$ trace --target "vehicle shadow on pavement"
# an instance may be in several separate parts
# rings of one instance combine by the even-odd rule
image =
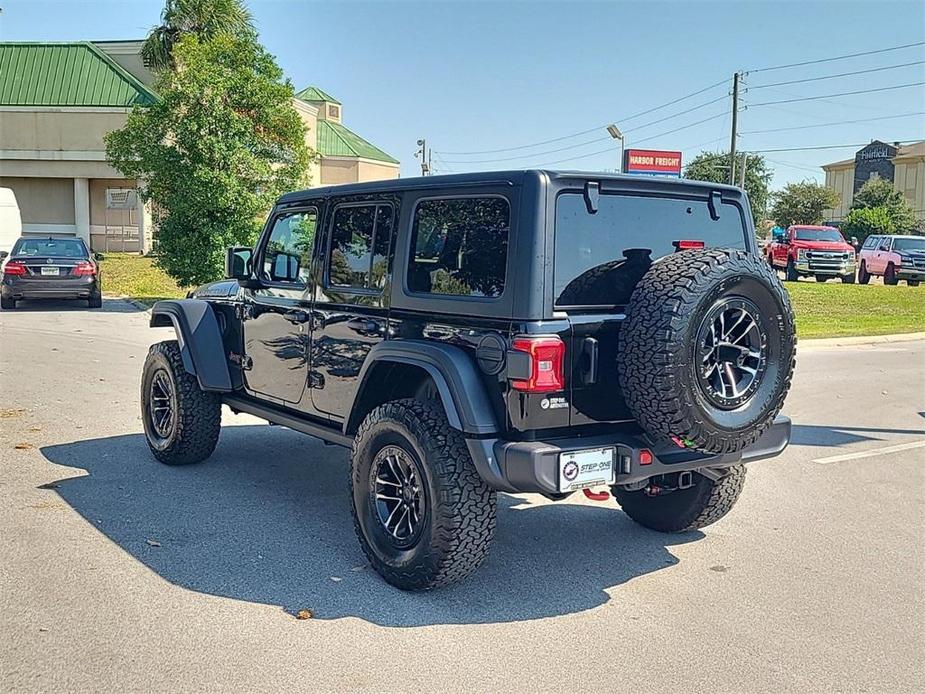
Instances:
[[[14,312],[59,312],[63,311],[76,312],[109,313],[138,313],[146,310],[125,300],[116,298],[104,298],[102,308],[89,309],[85,300],[35,299],[21,300],[17,302]]]
[[[166,580],[187,589],[240,600],[277,605],[292,614],[307,607],[320,619],[355,617],[383,626],[495,623],[534,619],[584,611],[615,599],[604,591],[678,562],[666,547],[703,538],[700,532],[666,536],[634,525],[612,501],[593,506],[565,503],[533,505],[536,497],[499,495],[498,527],[490,556],[474,576],[457,585],[428,593],[408,594],[389,586],[368,566],[354,534],[347,492],[347,452],[277,426],[225,426],[213,458],[197,466],[171,468],[154,462],[140,433],[43,447],[40,451],[54,464],[87,470],[87,475],[62,479],[50,487],[100,532]]]
[[[817,447],[835,447],[863,441],[887,441],[896,435],[905,435],[916,436],[925,435],[925,429],[863,427],[812,425],[793,424],[790,445],[801,445]]]

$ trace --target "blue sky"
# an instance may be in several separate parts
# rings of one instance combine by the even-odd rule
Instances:
[[[701,150],[729,147],[728,83],[674,105],[630,120],[628,117],[731,77],[736,70],[749,70],[740,121],[739,149],[761,150],[925,138],[925,86],[759,107],[760,103],[925,81],[925,65],[919,64],[833,79],[763,88],[765,84],[925,61],[925,46],[784,70],[760,72],[760,68],[925,41],[925,2],[609,2],[589,3],[301,2],[250,0],[263,44],[273,53],[297,89],[314,83],[343,102],[345,124],[402,161],[402,175],[416,174],[415,140],[426,136],[439,172],[552,165],[556,168],[600,170],[616,168],[618,148],[602,127],[614,121],[625,130],[627,146],[683,150],[686,160]],[[158,19],[163,1],[0,0],[0,37],[4,40],[140,39]],[[840,149],[765,153],[775,173],[773,188],[804,178],[823,179],[819,164],[852,157],[856,147]],[[462,154],[528,145],[555,139],[547,144],[487,154]],[[711,104],[671,119],[667,117],[714,100]]]

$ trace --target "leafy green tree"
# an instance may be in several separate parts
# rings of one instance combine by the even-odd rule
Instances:
[[[841,226],[841,231],[846,238],[856,237],[859,243],[863,243],[867,237],[873,234],[893,234],[897,233],[896,229],[889,211],[886,207],[868,207],[851,210]]]
[[[772,195],[772,206],[770,212],[770,216],[778,226],[785,228],[794,224],[803,224],[812,225],[821,223],[823,219],[823,211],[837,206],[841,200],[837,192],[823,185],[810,181],[790,184]]]
[[[874,178],[867,181],[855,195],[851,206],[852,210],[875,208],[884,208],[889,215],[896,234],[909,234],[915,232],[919,226],[913,209],[901,192],[895,189],[892,183],[886,179]]]
[[[254,243],[261,227],[261,220],[280,193],[307,184],[306,170],[313,154],[305,143],[303,121],[292,106],[293,90],[270,54],[253,40],[220,33],[207,41],[192,35],[182,37],[172,50],[177,69],[159,72],[155,87],[160,99],[154,106],[134,108],[124,127],[106,136],[108,161],[125,176],[144,180],[141,196],[151,203],[156,230],[155,245],[159,265],[182,285],[201,283],[220,277],[225,246]]]
[[[173,49],[183,36],[194,35],[202,40],[206,40],[218,34],[225,33],[245,39],[256,39],[256,34],[250,13],[239,0],[167,0],[161,15],[161,23],[150,31],[141,49],[141,54],[144,64],[156,72],[175,68]]]
[[[745,182],[745,189],[748,195],[755,224],[759,223],[765,216],[769,198],[769,186],[773,174],[768,169],[763,156],[750,154],[747,160]],[[728,183],[731,158],[729,153],[718,153],[702,152],[684,167],[684,177],[695,180]],[[738,160],[737,167],[741,166],[741,159]]]

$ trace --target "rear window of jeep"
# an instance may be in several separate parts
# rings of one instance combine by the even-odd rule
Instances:
[[[600,196],[597,213],[590,213],[581,193],[564,193],[558,197],[556,205],[554,280],[555,305],[565,307],[625,305],[639,280],[656,260],[676,251],[678,242],[701,242],[707,247],[745,249],[747,231],[742,212],[736,204],[722,203],[718,210],[719,219],[712,219],[707,201],[651,196],[607,194]]]

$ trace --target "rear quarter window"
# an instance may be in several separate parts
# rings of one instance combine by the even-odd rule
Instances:
[[[563,193],[556,201],[554,281],[555,305],[560,306],[617,306],[626,304],[636,284],[655,261],[676,251],[675,243],[683,240],[703,242],[706,247],[746,249],[746,227],[741,209],[735,204],[723,203],[718,211],[719,219],[712,219],[707,200],[634,195],[601,194],[596,214],[589,213],[582,193]]]
[[[420,201],[414,211],[411,240],[411,252],[407,273],[407,284],[411,293],[492,298],[502,295],[505,284],[505,273],[510,223],[510,205],[504,197],[485,197],[429,199]]]

